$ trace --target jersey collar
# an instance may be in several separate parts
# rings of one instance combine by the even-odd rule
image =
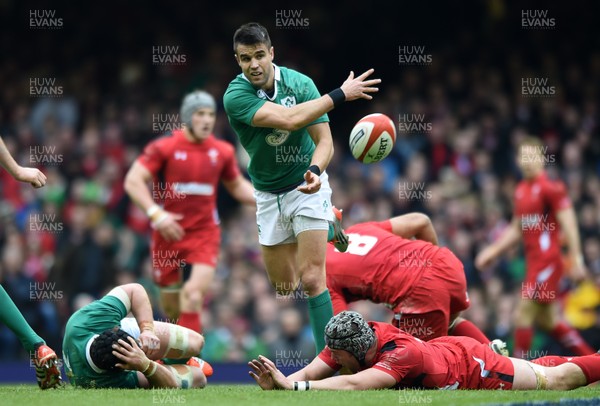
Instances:
[[[280,69],[277,65],[273,64],[272,63],[274,70],[274,92],[272,97],[269,97],[265,91],[261,89],[257,90],[257,96],[262,99],[266,99],[270,101],[274,101],[277,97],[278,90],[277,81],[278,83],[281,79],[281,73]],[[244,79],[246,79],[249,83],[249,80],[243,75]]]

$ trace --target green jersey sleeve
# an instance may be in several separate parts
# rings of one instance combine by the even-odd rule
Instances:
[[[255,114],[266,102],[266,100],[259,98],[256,94],[251,85],[242,82],[244,79],[239,78],[231,83],[224,96],[223,100],[226,113],[229,117],[250,126],[252,125],[252,121]]]

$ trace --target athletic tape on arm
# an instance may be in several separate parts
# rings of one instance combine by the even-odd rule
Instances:
[[[113,296],[117,298],[122,302],[126,309],[126,311],[128,314],[131,310],[131,301],[129,296],[125,291],[125,290],[120,287],[114,287],[107,295]]]

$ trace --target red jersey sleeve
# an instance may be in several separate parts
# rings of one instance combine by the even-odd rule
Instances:
[[[164,164],[166,159],[166,155],[161,147],[163,143],[161,142],[162,138],[151,142],[144,148],[143,152],[137,160],[141,164],[147,169],[154,175],[155,175],[160,171]]]
[[[544,182],[543,192],[544,194],[545,200],[548,205],[554,213],[570,207],[572,206],[570,198],[568,195],[567,190],[563,182],[557,181],[551,182]]]
[[[342,366],[336,363],[331,356],[331,350],[326,346],[318,355],[319,358],[324,362],[331,368],[335,370],[339,370]]]
[[[229,145],[227,145],[223,152],[226,152],[227,158],[222,172],[221,179],[225,181],[231,181],[237,178],[240,174],[240,170],[235,155],[235,151],[233,147]]]
[[[387,351],[383,353],[372,367],[373,368],[386,373],[393,377],[398,384],[410,371],[412,376],[419,375],[423,365],[422,353],[411,346],[401,345],[391,350]]]
[[[344,298],[335,288],[329,287],[329,291],[331,298],[334,314],[334,315],[339,313],[345,310],[348,310],[348,305],[345,299]]]
[[[390,220],[383,220],[385,221],[376,222],[372,222],[373,225],[378,227],[391,233],[392,231],[392,224]]]

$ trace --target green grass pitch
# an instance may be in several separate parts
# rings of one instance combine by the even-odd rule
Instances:
[[[444,405],[519,404],[546,405],[554,404],[567,405],[600,405],[600,386],[582,388],[572,391],[431,391],[417,390],[397,391],[391,390],[369,391],[314,391],[302,392],[280,391],[262,391],[257,386],[247,385],[210,385],[203,390],[176,390],[172,389],[136,390],[100,389],[90,390],[76,389],[70,386],[55,390],[42,391],[33,385],[0,385],[0,404],[25,406],[80,405],[91,406],[176,405],[181,404],[218,406],[222,405],[245,406],[297,406],[330,406],[341,405],[345,406],[364,405],[382,406],[387,405]]]

